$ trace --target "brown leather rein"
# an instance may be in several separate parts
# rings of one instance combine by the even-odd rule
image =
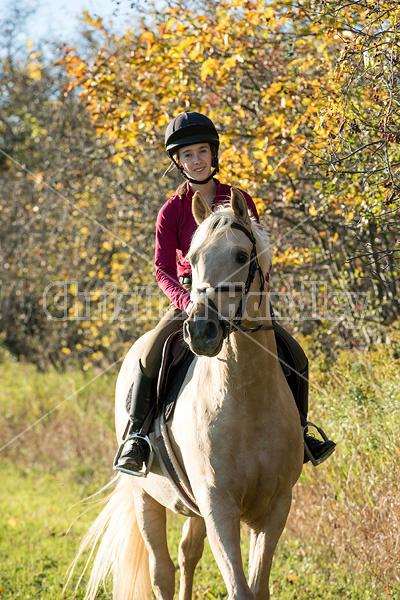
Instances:
[[[243,293],[233,319],[229,319],[221,317],[217,307],[213,301],[209,298],[207,300],[211,308],[215,311],[218,316],[218,320],[223,328],[225,338],[231,333],[236,330],[249,333],[254,333],[261,330],[274,330],[274,324],[270,325],[261,324],[254,327],[247,327],[241,324],[243,317],[244,309],[248,295],[256,273],[258,273],[260,281],[260,297],[258,306],[260,306],[262,299],[262,293],[265,287],[265,278],[258,260],[256,246],[256,240],[251,231],[238,222],[232,222],[231,227],[244,233],[248,238],[252,244],[252,248],[249,263],[249,270],[243,291],[243,286],[239,286],[219,284],[214,289],[221,292],[239,291]]]

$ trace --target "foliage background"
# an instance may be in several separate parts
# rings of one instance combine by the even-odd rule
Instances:
[[[134,28],[119,36],[108,32],[106,24],[86,14],[89,42],[75,49],[66,43],[53,62],[31,45],[27,56],[9,54],[1,60],[0,168],[1,172],[2,282],[0,325],[4,342],[14,354],[28,358],[43,368],[50,363],[67,364],[71,360],[101,366],[117,359],[143,330],[157,319],[164,302],[149,285],[153,280],[154,224],[158,210],[180,180],[160,177],[168,164],[163,148],[163,135],[167,122],[181,110],[204,110],[215,120],[222,135],[221,178],[248,190],[256,200],[264,226],[270,230],[274,249],[273,290],[278,313],[296,333],[313,333],[333,356],[341,345],[363,347],[385,339],[385,331],[399,316],[398,237],[399,185],[399,85],[398,8],[396,2],[363,3],[265,2],[228,0],[224,2],[180,2],[141,10]]]

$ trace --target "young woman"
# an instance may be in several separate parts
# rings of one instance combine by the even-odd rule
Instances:
[[[215,177],[218,171],[219,136],[213,122],[205,115],[195,112],[184,112],[175,117],[167,128],[165,138],[166,151],[186,181],[164,205],[159,212],[156,229],[156,247],[155,256],[156,278],[161,289],[171,301],[171,306],[149,337],[138,367],[131,393],[130,426],[129,435],[140,432],[144,422],[156,400],[157,377],[161,363],[163,345],[170,334],[180,328],[190,311],[191,266],[185,258],[197,225],[192,214],[192,199],[195,192],[200,191],[211,210],[230,201],[230,186],[219,182]],[[328,458],[335,448],[335,443],[325,439],[321,441],[307,434],[308,384],[308,364],[306,356],[297,342],[281,327],[275,322],[281,344],[290,352],[299,373],[297,384],[297,402],[305,434],[305,447],[307,457],[317,464]],[[148,444],[139,436],[126,442],[115,469],[138,475],[149,454]],[[259,222],[257,210],[252,199],[246,192],[242,191],[252,215]]]

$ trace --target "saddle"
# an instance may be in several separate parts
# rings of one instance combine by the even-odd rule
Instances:
[[[157,383],[157,401],[156,410],[152,411],[152,417],[164,410],[166,421],[170,418],[173,412],[174,404],[188,369],[195,356],[185,342],[183,338],[183,334],[182,330],[178,330],[170,335],[164,344],[162,355],[162,360]],[[132,398],[133,383],[127,394],[125,405],[129,414]]]

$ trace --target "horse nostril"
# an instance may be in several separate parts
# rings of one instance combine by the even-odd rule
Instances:
[[[213,341],[217,338],[218,334],[218,330],[217,326],[213,321],[209,321],[206,325],[204,333],[204,336],[206,343],[212,342]]]

